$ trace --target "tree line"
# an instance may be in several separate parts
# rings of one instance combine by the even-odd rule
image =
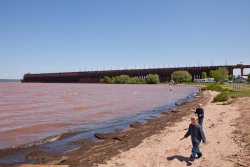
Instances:
[[[146,78],[138,77],[131,77],[128,75],[123,75],[112,77],[105,76],[101,81],[102,83],[106,83],[125,84],[156,84],[160,83],[160,80],[159,75],[155,74],[150,74],[145,77]],[[230,75],[228,69],[224,67],[221,67],[216,70],[210,70],[208,74],[206,73],[208,72],[202,72],[201,74],[201,78],[204,79],[208,77],[211,78],[215,78],[213,79],[217,82],[224,82],[224,80],[233,80],[234,78],[234,76]],[[176,71],[172,73],[171,78],[174,82],[180,83],[185,82],[191,82],[193,78],[192,79],[192,75],[187,71]],[[250,81],[250,73],[248,76],[248,81]]]
[[[122,75],[113,77],[105,76],[101,81],[102,83],[106,83],[123,84],[156,84],[160,83],[160,80],[159,75],[155,74],[151,74],[147,75],[145,78],[139,77],[131,77],[128,75]]]
[[[228,69],[224,67],[221,67],[216,70],[210,70],[208,74],[206,73],[208,72],[202,72],[201,75],[201,79],[210,78],[215,78],[213,79],[217,82],[222,82],[227,79],[232,80],[233,78],[233,76],[231,75],[229,75],[229,73]],[[172,79],[176,82],[191,82],[193,78],[192,78],[191,74],[187,71],[174,71],[172,75]]]

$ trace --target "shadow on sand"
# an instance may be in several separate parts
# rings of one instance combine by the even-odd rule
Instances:
[[[173,156],[167,157],[167,160],[171,161],[175,159],[179,160],[181,162],[186,162],[186,163],[187,166],[191,166],[193,164],[189,162],[190,158],[179,155],[175,155]]]

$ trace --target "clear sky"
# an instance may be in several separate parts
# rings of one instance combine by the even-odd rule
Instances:
[[[0,78],[21,78],[23,74],[29,72],[33,73],[44,72],[71,71],[86,70],[127,68],[140,67],[153,67],[197,65],[218,65],[243,63],[250,64],[250,0],[244,0],[149,0],[52,0],[0,0]]]

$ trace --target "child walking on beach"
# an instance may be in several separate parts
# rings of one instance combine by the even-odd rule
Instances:
[[[203,125],[204,114],[204,110],[201,103],[200,105],[199,103],[199,105],[195,112],[196,113],[198,117],[198,121],[201,126]]]
[[[185,138],[186,138],[191,135],[192,147],[193,145],[192,152],[190,158],[190,164],[191,162],[192,164],[196,157],[197,154],[199,156],[196,158],[200,158],[202,155],[202,153],[199,148],[200,142],[203,141],[203,143],[206,143],[206,140],[205,135],[203,131],[202,126],[198,123],[196,118],[192,117],[191,120],[191,124],[190,124],[187,132],[183,138],[181,140]]]

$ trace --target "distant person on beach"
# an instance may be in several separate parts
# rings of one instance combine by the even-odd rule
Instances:
[[[204,114],[204,110],[202,104],[199,104],[199,105],[195,112],[196,113],[198,117],[198,121],[201,126],[203,125]]]
[[[192,164],[196,157],[196,155],[198,155],[197,159],[202,157],[202,153],[199,148],[200,142],[203,141],[203,143],[207,143],[206,142],[205,134],[204,134],[202,126],[198,124],[198,122],[196,118],[192,117],[191,120],[191,124],[190,124],[187,132],[183,138],[181,140],[185,138],[186,138],[191,135],[192,147],[193,145],[192,152],[190,158],[190,164],[191,162]]]
[[[172,91],[173,90],[171,85],[169,85],[169,90]]]

